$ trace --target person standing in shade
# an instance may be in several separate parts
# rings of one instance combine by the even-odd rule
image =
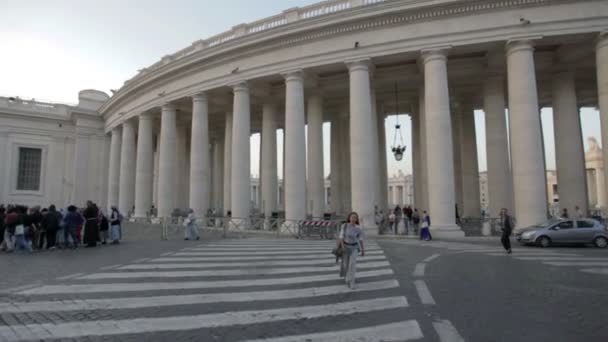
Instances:
[[[420,215],[417,208],[414,208],[412,215],[412,221],[414,232],[417,235],[419,233],[420,227]]]
[[[119,244],[121,237],[121,224],[123,217],[121,213],[118,210],[116,206],[111,206],[110,223],[110,237],[112,241],[111,244]]]
[[[41,222],[42,227],[46,233],[47,244],[46,248],[53,250],[56,248],[56,241],[57,233],[59,229],[62,218],[59,212],[56,211],[55,205],[50,205],[48,212],[44,216]]]
[[[343,261],[342,261],[346,268],[345,281],[348,287],[352,289],[356,289],[356,263],[359,252],[364,256],[363,232],[359,225],[359,218],[357,212],[351,212],[347,217],[347,221],[343,227],[340,238],[340,242],[343,253]]]
[[[501,242],[508,255],[512,253],[510,240],[510,236],[512,232],[513,228],[511,216],[508,214],[508,210],[505,208],[501,208],[501,223],[502,229]]]
[[[429,241],[433,239],[430,233],[430,227],[431,223],[430,216],[426,213],[428,212],[424,211],[420,230],[420,239],[425,241]]]
[[[395,217],[394,228],[394,234],[397,235],[399,230],[398,225],[399,227],[399,222],[401,221],[402,215],[402,209],[397,205],[394,210]]]
[[[99,237],[98,211],[96,205],[91,201],[87,201],[87,208],[83,211],[83,215],[86,221],[85,223],[84,232],[83,243],[88,247],[96,247]]]

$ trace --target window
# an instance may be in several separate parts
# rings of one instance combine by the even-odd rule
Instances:
[[[40,179],[42,156],[42,150],[37,148],[29,148],[21,147],[19,150],[18,169],[17,180],[17,190],[30,191],[40,191]]]
[[[558,191],[558,184],[554,184],[552,185],[553,193],[554,195],[558,195],[559,194]]]
[[[578,220],[577,223],[578,228],[593,228],[594,226],[594,224],[592,222],[583,220]]]
[[[559,223],[557,226],[561,229],[570,229],[574,227],[573,222],[574,221],[566,221]]]

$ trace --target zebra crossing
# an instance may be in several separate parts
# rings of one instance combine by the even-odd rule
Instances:
[[[585,273],[600,275],[608,275],[608,251],[601,251],[593,256],[584,255],[579,252],[574,252],[570,249],[543,249],[532,247],[524,247],[514,246],[512,254],[505,254],[504,250],[500,246],[494,247],[489,246],[463,242],[457,242],[435,241],[427,243],[422,243],[418,241],[407,240],[402,242],[404,244],[422,246],[445,249],[456,253],[469,254],[481,254],[494,257],[510,258],[523,261],[536,261],[548,266],[573,268]]]
[[[95,273],[70,275],[39,286],[15,290],[10,301],[0,302],[0,341],[18,341],[99,337],[118,340],[128,335],[138,340],[170,339],[180,340],[179,336],[196,336],[196,340],[249,341],[396,341],[420,340],[425,337],[421,324],[408,313],[410,304],[402,292],[384,252],[375,242],[367,242],[365,257],[358,259],[357,290],[349,289],[338,275],[338,268],[330,251],[335,244],[331,241],[308,241],[245,239],[201,244],[155,258],[142,259],[129,264],[105,266]],[[378,319],[383,314],[389,318]]]

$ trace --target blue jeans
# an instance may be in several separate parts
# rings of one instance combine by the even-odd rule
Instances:
[[[32,252],[32,248],[29,243],[25,236],[26,235],[15,235],[15,250],[26,250],[30,252]]]
[[[66,248],[69,244],[69,237],[71,237],[73,247],[77,247],[79,243],[78,238],[76,232],[77,227],[67,227],[65,228],[64,229],[64,241]]]

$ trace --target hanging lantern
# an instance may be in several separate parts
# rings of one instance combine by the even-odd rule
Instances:
[[[401,126],[399,123],[398,95],[397,83],[395,83],[395,113],[397,117],[396,120],[393,143],[391,149],[394,155],[396,161],[402,161],[406,148],[405,144],[404,144],[401,130]],[[399,137],[399,144],[397,141],[397,137]]]

